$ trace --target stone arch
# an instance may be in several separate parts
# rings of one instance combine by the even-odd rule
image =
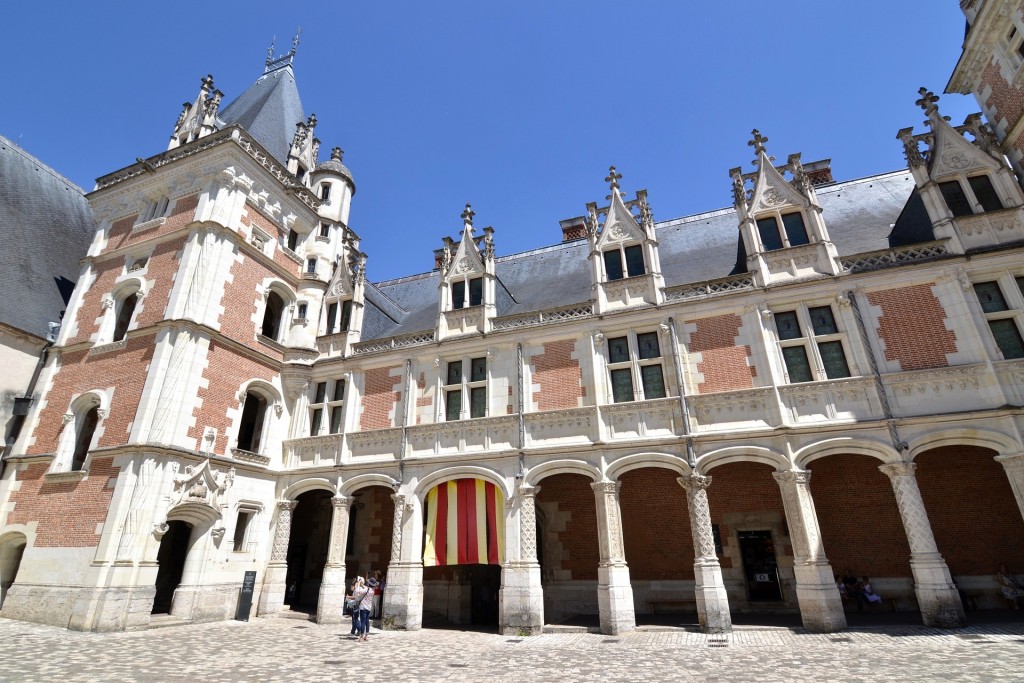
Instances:
[[[525,474],[524,483],[535,487],[544,478],[557,474],[569,473],[582,475],[594,481],[602,480],[602,475],[599,469],[590,463],[583,460],[574,459],[550,460],[532,468]]]
[[[454,466],[431,473],[419,481],[414,490],[414,496],[422,503],[427,492],[439,483],[460,478],[477,478],[494,484],[507,500],[514,496],[505,478],[498,473],[490,469],[476,466]]]
[[[94,444],[98,443],[104,432],[106,418],[109,413],[110,399],[109,392],[98,389],[90,389],[76,396],[71,400],[63,419],[64,425],[60,434],[56,457],[52,465],[52,471],[56,472],[86,469],[88,454]]]
[[[783,454],[766,447],[756,446],[732,446],[714,450],[697,458],[697,474],[706,474],[713,468],[729,463],[738,462],[753,462],[765,464],[780,470],[786,470],[791,469],[791,461]]]
[[[28,539],[24,533],[13,531],[9,531],[0,536],[0,608],[3,603],[10,588],[16,579],[24,551],[28,545]]]
[[[993,450],[1000,454],[1017,453],[1024,449],[1016,439],[996,430],[980,428],[955,427],[932,430],[913,437],[909,440],[908,459],[912,461],[923,452],[946,446],[976,446]]]
[[[345,481],[340,488],[339,495],[348,496],[361,489],[373,486],[382,486],[393,489],[398,480],[388,475],[380,473],[371,473],[367,474],[360,474]]]
[[[295,482],[288,486],[282,494],[282,499],[292,501],[297,500],[298,496],[308,491],[317,490],[325,490],[335,492],[336,488],[332,482],[326,478],[320,477],[315,478],[308,478]]]
[[[889,444],[874,440],[852,437],[837,437],[814,442],[799,449],[794,453],[794,461],[797,468],[806,469],[809,464],[817,459],[833,455],[853,454],[866,455],[877,459],[884,463],[898,462],[902,459],[901,455]]]
[[[628,455],[619,458],[607,467],[605,475],[608,479],[615,481],[623,474],[632,470],[650,467],[662,468],[674,471],[681,476],[688,476],[692,474],[691,468],[682,456],[668,453],[648,452]]]

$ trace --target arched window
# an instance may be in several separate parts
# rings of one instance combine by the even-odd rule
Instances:
[[[137,292],[132,292],[120,300],[117,306],[117,312],[115,326],[112,341],[116,342],[123,340],[130,324],[137,304]]]
[[[255,391],[248,391],[243,406],[240,424],[238,432],[238,449],[258,454],[261,444],[268,404],[264,397]]]
[[[76,416],[76,430],[75,445],[71,463],[71,471],[80,471],[83,467],[89,449],[99,420],[99,406],[95,405],[86,411]]]
[[[268,294],[264,316],[261,330],[261,334],[266,337],[277,340],[280,332],[285,303],[283,297],[272,289]]]

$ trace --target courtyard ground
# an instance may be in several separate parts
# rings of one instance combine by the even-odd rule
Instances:
[[[415,632],[374,632],[366,644],[349,639],[347,626],[320,626],[308,621],[284,618],[264,618],[251,621],[182,625],[128,633],[95,634],[0,619],[0,681],[159,681],[163,682],[242,681],[517,681],[844,681],[1024,681],[1024,621],[1001,620],[949,631],[904,624],[860,625],[836,634],[809,634],[796,627],[762,625],[740,626],[728,636],[707,635],[685,629],[652,626],[614,637],[570,629],[525,638],[466,631],[427,629]]]

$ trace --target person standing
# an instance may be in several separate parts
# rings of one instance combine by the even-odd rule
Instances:
[[[383,585],[382,574],[380,570],[376,570],[370,580],[370,585],[374,588],[373,608],[370,617],[378,619],[382,617],[382,599]]]
[[[350,635],[354,636],[358,636],[359,618],[358,601],[355,599],[358,582],[358,576],[351,581],[349,591],[344,598],[345,602],[345,606],[352,619],[352,625]]]
[[[359,633],[357,640],[364,641],[368,641],[369,625],[369,616],[373,605],[374,593],[373,588],[369,585],[359,576],[360,585],[359,592],[357,596],[359,600],[358,608],[359,614]]]

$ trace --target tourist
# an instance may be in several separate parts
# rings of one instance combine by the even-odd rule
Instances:
[[[863,611],[864,601],[859,579],[852,571],[847,570],[843,576],[842,581],[845,586],[847,596],[851,599],[856,600],[858,612]]]
[[[997,583],[1004,598],[1011,602],[1014,609],[1020,609],[1022,600],[1023,593],[1021,587],[1017,582],[1013,575],[1008,572],[1005,564],[1001,564],[997,576]]]
[[[373,607],[371,615],[372,618],[379,619],[382,617],[382,602],[383,584],[382,573],[379,569],[373,572],[373,578],[371,578],[370,585],[374,587]]]
[[[865,602],[869,607],[873,605],[881,605],[882,600],[880,596],[875,593],[871,585],[868,576],[863,576],[861,583],[861,594]]]
[[[369,616],[373,604],[374,592],[372,587],[364,581],[362,577],[358,578],[360,586],[355,597],[359,600],[358,608],[359,618],[359,626],[357,640],[364,641],[368,640],[369,626]]]
[[[349,590],[345,597],[345,613],[350,614],[352,621],[352,627],[350,633],[351,637],[358,635],[358,618],[359,616],[358,603],[355,599],[355,594],[358,584],[358,576],[351,581]]]

